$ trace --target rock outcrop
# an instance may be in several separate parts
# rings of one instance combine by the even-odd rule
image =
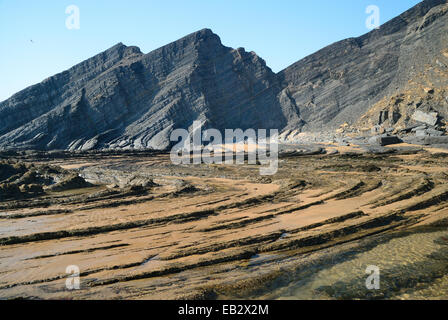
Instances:
[[[437,123],[438,119],[438,115],[436,112],[426,113],[420,110],[416,110],[414,114],[412,115],[412,119],[418,122],[421,122],[427,124],[431,126],[435,126]]]
[[[402,118],[402,123],[409,123],[408,113],[412,114],[415,110],[417,101],[408,106],[403,104],[403,108],[398,108],[403,99],[390,100],[393,96],[407,89],[411,81],[423,81],[419,74],[428,73],[428,65],[434,65],[446,71],[448,64],[448,55],[444,54],[448,41],[448,20],[446,0],[428,0],[420,3],[406,12],[383,25],[378,29],[358,38],[350,38],[331,45],[281,71],[279,75],[289,96],[296,106],[303,124],[302,131],[317,131],[334,130],[346,122],[358,129],[365,127],[370,129],[375,125],[393,126]],[[428,76],[428,82],[438,83],[441,88],[448,83],[448,77],[434,69]],[[426,103],[430,103],[435,110],[443,109],[443,113],[446,117],[448,110],[448,100],[435,104],[422,100],[419,107],[424,108]],[[370,112],[366,113],[383,99],[389,100]],[[403,109],[409,109],[406,115]],[[365,115],[362,121],[356,122]],[[422,83],[422,88],[428,86]]]
[[[125,149],[166,148],[170,145],[169,134],[175,128],[190,128],[194,120],[200,120],[204,127],[223,128],[283,128],[289,120],[284,117],[281,105],[277,98],[278,84],[276,76],[256,54],[240,48],[235,50],[222,45],[218,36],[208,29],[204,29],[147,54],[142,54],[138,48],[119,44],[96,56],[66,71],[18,93],[0,104],[0,147],[22,149],[58,149],[81,150],[112,148]]]
[[[374,136],[369,139],[368,142],[373,145],[385,146],[388,145],[396,144],[401,142],[401,140],[396,136],[380,135],[382,136]]]
[[[224,46],[217,35],[208,29],[201,30],[144,55],[138,48],[119,44],[61,73],[49,78],[14,95],[9,99],[0,103],[0,149],[79,150],[104,149],[165,149],[171,147],[170,134],[176,128],[191,129],[194,121],[200,120],[203,128],[279,129],[284,140],[306,139],[316,141],[333,138],[333,132],[370,132],[381,133],[404,129],[419,121],[434,126],[448,118],[448,14],[447,0],[426,0],[366,35],[337,42],[301,60],[277,74],[273,73],[263,60],[254,53]],[[302,132],[312,133],[303,137]]]

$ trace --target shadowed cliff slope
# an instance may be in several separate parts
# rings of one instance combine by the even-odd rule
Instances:
[[[304,124],[303,131],[318,131],[336,128],[346,122],[353,123],[369,110],[378,101],[405,87],[409,81],[425,70],[426,64],[431,62],[444,48],[448,48],[447,42],[448,28],[445,0],[428,0],[421,3],[383,25],[378,29],[358,38],[350,38],[331,45],[299,61],[277,74],[283,82],[284,91],[297,107]]]

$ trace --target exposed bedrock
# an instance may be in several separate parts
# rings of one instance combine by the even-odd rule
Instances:
[[[191,129],[194,120],[202,121],[204,128],[278,129],[285,140],[296,140],[300,132],[318,132],[315,140],[331,139],[335,130],[345,130],[352,126],[357,131],[380,124],[379,133],[390,127],[403,129],[416,120],[433,126],[437,120],[442,126],[448,114],[448,46],[447,17],[448,7],[445,0],[426,0],[366,35],[337,42],[295,63],[277,74],[273,73],[262,58],[241,48],[235,49],[224,46],[218,36],[208,29],[201,30],[146,54],[142,53],[137,47],[128,47],[121,43],[65,71],[23,90],[0,103],[0,148],[5,149],[81,150],[102,149],[167,149],[170,145],[170,133],[177,128]]]

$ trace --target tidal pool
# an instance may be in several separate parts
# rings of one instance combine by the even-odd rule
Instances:
[[[305,272],[298,272],[288,284],[252,298],[273,299],[448,299],[448,231],[444,229],[431,230],[401,233],[393,236],[380,236],[371,241],[366,247],[358,249],[349,254],[345,253],[342,257],[336,258]],[[371,273],[366,273],[367,266],[376,266],[379,270],[379,289],[367,289],[366,281]]]

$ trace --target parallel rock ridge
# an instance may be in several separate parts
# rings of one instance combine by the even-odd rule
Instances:
[[[191,129],[193,122],[199,119],[205,128],[250,128],[279,129],[289,140],[302,131],[318,132],[337,129],[341,124],[370,123],[372,118],[389,118],[400,124],[413,120],[411,116],[419,108],[426,112],[438,112],[441,120],[448,115],[448,93],[443,90],[448,82],[445,71],[448,65],[447,0],[426,0],[381,27],[361,37],[344,40],[327,47],[276,74],[255,53],[223,46],[217,35],[208,29],[201,30],[144,55],[138,48],[119,44],[63,72],[19,92],[0,104],[0,149],[59,149],[78,150],[101,149],[166,149],[171,145],[169,137],[172,130],[179,128]],[[420,103],[410,104],[405,111],[389,103],[388,98],[419,86],[432,87],[431,95],[437,95],[437,105],[428,106],[429,98]]]

